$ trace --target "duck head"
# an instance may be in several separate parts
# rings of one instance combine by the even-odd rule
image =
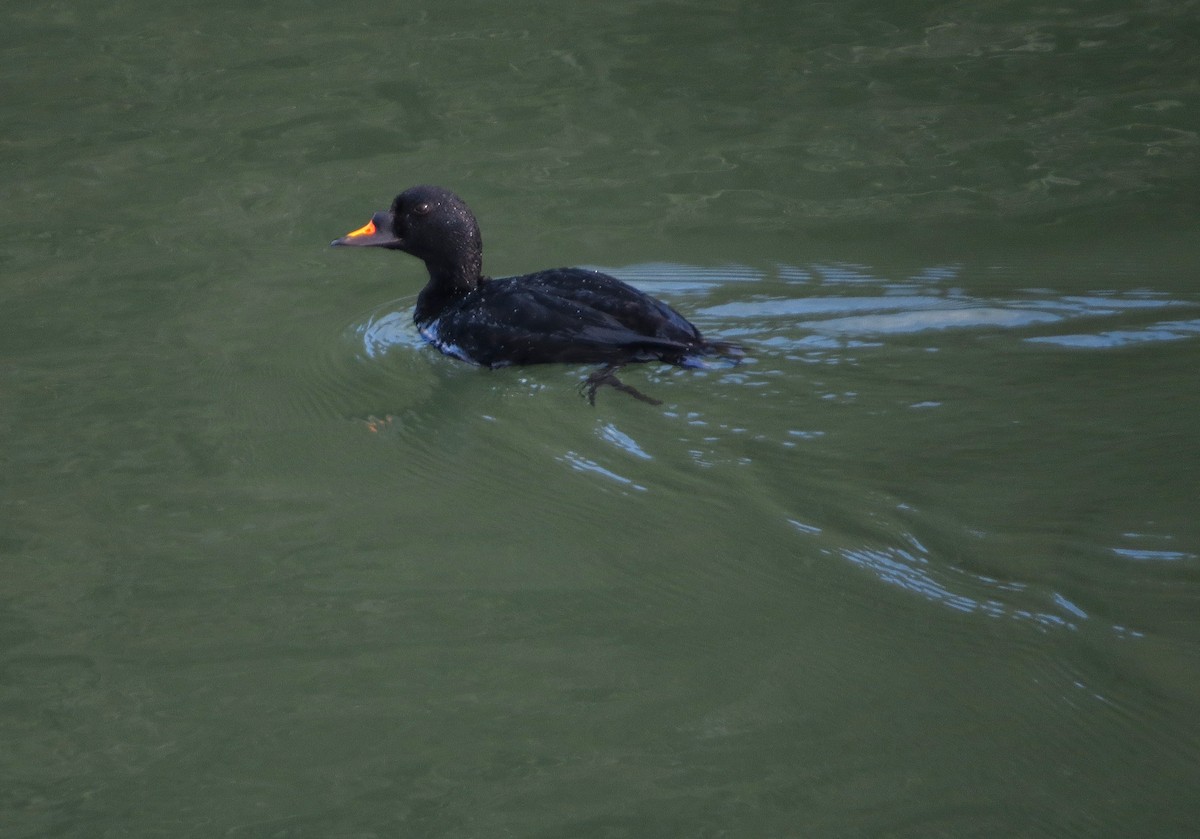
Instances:
[[[366,225],[331,242],[332,246],[378,247],[404,251],[424,261],[434,283],[474,287],[479,281],[482,264],[482,243],[477,221],[465,203],[449,190],[434,186],[417,186],[406,190],[394,198],[390,210],[376,213]]]

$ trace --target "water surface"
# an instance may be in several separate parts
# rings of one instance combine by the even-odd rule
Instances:
[[[1200,351],[1196,4],[952,4],[915,12],[883,4],[621,2],[548,11],[532,4],[219,4],[169,10],[135,1],[99,8],[50,3],[6,13],[0,32],[0,231],[0,459],[0,820],[6,836],[1185,836],[1195,829],[1200,768],[1200,529],[1196,522]],[[325,245],[419,181],[449,185],[478,211],[493,275],[564,264],[598,266],[666,299],[713,337],[743,343],[752,357],[736,369],[694,372],[647,365],[624,375],[665,404],[655,408],[603,390],[593,410],[577,393],[584,366],[480,371],[423,347],[409,320],[422,269],[405,255],[329,250]]]

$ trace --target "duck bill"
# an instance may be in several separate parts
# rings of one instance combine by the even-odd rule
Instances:
[[[381,212],[375,214],[367,224],[360,228],[332,241],[330,246],[360,246],[367,247],[371,246],[396,248],[401,246],[401,240],[394,235],[392,214],[387,212]]]

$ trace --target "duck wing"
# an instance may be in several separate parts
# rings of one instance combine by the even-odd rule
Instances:
[[[602,282],[579,285],[566,278],[547,278],[543,274],[489,281],[458,301],[430,323],[417,325],[425,337],[444,352],[488,367],[543,363],[621,363],[659,359],[673,364],[695,349],[699,333],[678,314],[674,314],[687,328],[672,324],[656,334],[647,328],[656,322],[645,301],[658,302],[627,286],[643,302],[620,290],[617,295],[604,293],[613,289]]]
[[[627,329],[642,336],[658,338],[690,345],[701,343],[703,339],[698,329],[669,305],[612,276],[600,272],[577,268],[558,268],[512,278],[524,288],[535,289],[594,311],[604,313]]]

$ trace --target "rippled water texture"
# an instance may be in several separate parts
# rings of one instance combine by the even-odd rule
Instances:
[[[915,10],[878,3],[621,2],[587,5],[221,3],[167,8],[137,1],[94,8],[51,3],[6,11],[0,36],[0,593],[0,832],[4,836],[452,837],[1191,836],[1200,820],[1200,525],[1196,524],[1200,457],[1200,249],[1197,245],[1200,43],[1196,3],[962,3]],[[483,370],[433,352],[410,322],[424,269],[407,255],[326,247],[414,182],[445,183],[476,208],[493,276],[561,265],[598,267],[667,300],[712,338],[744,345],[748,359],[724,370],[631,365],[621,377],[664,403],[656,408],[605,388],[592,408],[578,391],[586,366]]]

